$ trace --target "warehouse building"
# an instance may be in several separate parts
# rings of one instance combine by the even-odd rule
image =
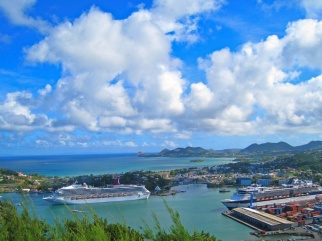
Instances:
[[[288,229],[293,228],[291,227],[295,224],[294,223],[284,219],[277,217],[273,215],[258,211],[253,209],[247,208],[236,208],[231,211],[231,216],[232,216],[242,221],[250,224],[263,230],[270,231],[274,231]]]

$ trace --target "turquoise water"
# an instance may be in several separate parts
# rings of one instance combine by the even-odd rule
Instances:
[[[221,204],[220,200],[228,198],[232,193],[219,193],[218,189],[209,189],[203,184],[189,185],[177,186],[176,189],[183,190],[187,192],[181,192],[173,196],[167,196],[163,197],[157,196],[152,196],[147,200],[128,201],[124,202],[95,204],[89,206],[100,216],[107,219],[110,223],[121,222],[125,222],[127,225],[140,231],[140,227],[144,227],[144,221],[149,224],[152,229],[155,225],[151,213],[155,213],[158,219],[164,228],[168,229],[171,224],[171,220],[164,204],[164,200],[168,203],[171,208],[179,212],[181,220],[187,229],[192,231],[195,229],[201,231],[203,230],[212,234],[224,241],[252,240],[256,240],[256,237],[249,234],[253,230],[222,215],[226,208]],[[47,202],[42,200],[43,195],[30,194],[26,197],[32,200],[34,204],[36,215],[50,223],[54,223],[54,217],[72,217],[66,206],[60,205],[52,206]],[[14,203],[18,203],[22,200],[18,194],[7,194],[5,198],[13,199]],[[91,213],[85,205],[80,206],[71,206],[70,208],[82,209],[89,214]],[[75,215],[82,215],[80,212]]]
[[[229,163],[234,159],[232,158],[199,158],[205,161],[203,162],[190,162],[193,158],[179,158],[157,157],[146,158],[142,157],[138,157],[134,154],[112,154],[108,155],[79,155],[57,156],[39,156],[17,157],[0,157],[0,168],[5,168],[10,169],[28,174],[36,173],[48,176],[59,176],[63,177],[67,176],[71,176],[107,174],[112,174],[117,173],[119,174],[135,170],[139,170],[162,171],[193,167],[214,166]]]
[[[186,185],[175,187],[177,189],[187,191],[181,192],[173,196],[159,197],[161,196],[152,196],[147,200],[142,200],[112,203],[94,204],[90,206],[99,216],[106,219],[111,223],[120,222],[124,222],[129,226],[140,231],[140,227],[145,227],[146,222],[152,229],[155,225],[152,215],[154,213],[164,229],[168,229],[171,224],[171,220],[163,201],[166,201],[170,207],[178,212],[185,227],[192,232],[194,230],[209,232],[224,241],[242,241],[258,240],[257,237],[250,235],[251,229],[222,215],[226,209],[220,200],[230,197],[235,190],[232,187],[231,192],[225,193],[219,193],[219,189],[209,189],[204,185]],[[234,159],[230,158],[201,158],[205,162],[190,162],[193,158],[146,158],[138,157],[134,154],[107,155],[57,156],[0,157],[0,168],[5,168],[20,171],[26,174],[36,173],[48,176],[71,176],[122,173],[135,170],[149,170],[154,171],[171,170],[181,168],[212,166],[229,163]],[[33,203],[29,207],[34,211],[37,216],[53,225],[55,218],[70,218],[74,215],[83,215],[80,213],[71,213],[66,206],[62,205],[58,206],[53,206],[42,199],[44,195],[36,194],[27,194],[27,202]],[[21,195],[14,193],[2,194],[2,199],[8,199],[17,204],[22,201]],[[70,207],[71,208],[84,209],[89,215],[91,212],[86,205]],[[265,237],[265,240],[277,240],[277,237]],[[22,209],[22,206],[17,206],[18,209]]]
[[[111,223],[118,222],[124,222],[129,226],[138,230],[144,226],[144,222],[149,224],[152,229],[155,225],[151,213],[155,213],[162,226],[167,229],[172,222],[164,204],[164,200],[168,203],[171,208],[179,212],[183,224],[191,231],[195,229],[211,233],[223,241],[256,240],[256,238],[248,233],[253,230],[222,215],[226,208],[220,201],[231,196],[234,189],[229,193],[219,193],[218,189],[209,189],[204,185],[183,185],[175,188],[187,191],[171,196],[162,197],[156,196],[152,196],[147,200],[142,200],[112,203],[94,204],[90,206],[97,214],[106,219]],[[223,164],[231,162],[233,158],[202,158],[205,162],[190,162],[193,158],[146,158],[138,157],[134,154],[121,154],[117,155],[94,155],[72,156],[48,156],[26,157],[0,157],[0,168],[5,168],[20,171],[26,174],[36,173],[49,176],[75,176],[82,175],[116,173],[122,173],[135,170],[150,170],[154,171],[171,170],[181,168],[211,166]],[[53,206],[42,199],[43,195],[31,194],[27,196],[27,200],[32,201],[36,215],[53,225],[55,217],[70,217],[72,215],[66,206]],[[2,196],[11,200],[15,203],[20,203],[21,197],[17,194],[7,194]],[[86,210],[87,206],[75,206],[78,208],[82,207]],[[22,208],[20,205],[16,208]],[[81,215],[79,212],[75,215]]]
[[[187,191],[181,192],[173,196],[159,197],[161,196],[152,196],[147,200],[142,200],[113,203],[94,204],[90,206],[94,211],[102,217],[107,219],[110,223],[119,222],[124,222],[129,226],[138,230],[148,223],[152,229],[155,225],[152,216],[154,212],[162,225],[166,230],[171,224],[171,220],[164,204],[164,200],[168,203],[171,208],[179,212],[182,221],[186,228],[191,231],[195,229],[211,233],[223,241],[256,240],[256,237],[249,234],[253,230],[222,215],[226,208],[221,202],[221,200],[229,197],[235,189],[231,189],[231,193],[219,193],[218,189],[211,189],[204,185],[183,185],[174,188]],[[135,170],[147,170],[156,171],[171,170],[181,168],[212,166],[229,163],[234,159],[230,158],[202,158],[205,162],[190,162],[193,158],[170,158],[160,157],[146,158],[138,157],[134,154],[114,154],[112,155],[98,155],[64,156],[8,157],[0,157],[0,168],[5,168],[20,171],[26,174],[36,173],[48,176],[71,176],[122,173]],[[45,220],[53,225],[55,217],[71,217],[72,215],[66,206],[53,206],[49,203],[43,200],[43,195],[31,194],[27,196],[27,200],[32,201],[36,215]],[[10,199],[15,203],[19,203],[21,199],[20,195],[15,194],[2,194],[4,198]],[[82,208],[87,213],[91,214],[86,205],[82,205],[69,208]],[[83,215],[80,213],[72,213],[78,215]],[[22,209],[21,205],[16,208]]]

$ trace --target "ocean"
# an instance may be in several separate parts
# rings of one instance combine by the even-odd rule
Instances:
[[[151,171],[164,171],[185,168],[193,167],[214,166],[229,163],[234,159],[232,158],[199,158],[205,161],[202,162],[191,162],[189,161],[197,158],[179,158],[157,157],[137,157],[136,154],[108,154],[104,155],[73,155],[51,156],[20,156],[0,157],[0,167],[22,172],[26,174],[32,174],[36,173],[41,175],[66,177],[67,176],[72,176],[108,174],[121,174],[127,172],[136,170]]]
[[[231,196],[235,189],[231,187],[231,192],[227,193],[219,193],[219,189],[212,189],[202,184],[196,184],[194,185],[185,185],[174,187],[177,189],[186,192],[180,192],[175,195],[162,197],[158,196],[152,196],[147,200],[142,200],[113,203],[94,204],[90,206],[99,216],[107,219],[109,223],[121,222],[139,231],[141,227],[145,227],[145,223],[150,225],[152,229],[155,225],[152,215],[154,213],[164,229],[168,229],[171,224],[170,216],[167,211],[164,202],[166,202],[170,207],[178,212],[185,227],[192,232],[194,230],[209,232],[224,241],[256,240],[255,236],[250,235],[251,229],[222,215],[226,208],[220,201]],[[133,154],[121,154],[117,155],[96,155],[74,156],[48,156],[26,157],[0,157],[0,168],[6,168],[22,172],[28,174],[36,173],[49,176],[72,176],[81,175],[115,173],[121,173],[133,170],[150,170],[155,171],[168,170],[198,166],[212,166],[231,162],[232,158],[199,158],[206,161],[203,162],[190,162],[191,158],[140,158]],[[37,216],[51,224],[54,224],[55,218],[64,217],[70,218],[72,214],[65,205],[53,205],[41,199],[47,194],[27,194],[27,202],[32,202],[33,207]],[[15,193],[2,194],[2,199],[9,199],[18,204],[22,199],[20,195]],[[81,205],[85,212],[91,213],[85,205]],[[82,215],[80,212],[75,215]],[[16,208],[22,208],[20,205]],[[81,206],[75,206],[79,209]],[[69,207],[72,209],[76,207]]]

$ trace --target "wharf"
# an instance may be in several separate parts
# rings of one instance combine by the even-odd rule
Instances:
[[[227,211],[221,214],[234,220],[255,230],[255,231],[250,233],[253,235],[264,238],[270,236],[298,236],[304,238],[307,240],[314,241],[321,240],[321,236],[317,233],[313,233],[303,229],[303,227],[294,227],[295,223],[286,220],[266,213],[251,209],[247,208],[238,208]]]
[[[232,215],[232,211],[228,210],[224,212],[221,214],[232,219],[253,229],[257,231],[260,231],[263,230],[247,222],[242,220],[242,219],[235,217]]]
[[[289,221],[264,212],[260,212],[260,211],[248,208],[237,208],[230,211],[229,215],[235,218],[235,220],[238,219],[245,223],[246,223],[248,227],[249,225],[253,226],[258,230],[275,231],[285,229],[290,229],[294,226],[294,222]]]

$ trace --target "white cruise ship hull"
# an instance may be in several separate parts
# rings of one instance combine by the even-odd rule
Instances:
[[[58,189],[55,193],[50,196],[42,198],[47,201],[53,204],[90,204],[98,203],[115,202],[136,200],[145,199],[149,197],[150,193],[144,186],[130,185],[115,185],[111,187],[99,188],[87,186],[85,183],[81,185],[75,184],[65,187]]]
[[[139,194],[135,194],[126,196],[120,195],[121,196],[94,197],[74,196],[59,196],[53,195],[43,198],[43,200],[45,200],[53,204],[58,205],[64,204],[68,205],[89,204],[100,203],[113,202],[128,201],[135,200],[148,199],[150,194],[150,193],[145,194],[143,193],[137,193]]]

